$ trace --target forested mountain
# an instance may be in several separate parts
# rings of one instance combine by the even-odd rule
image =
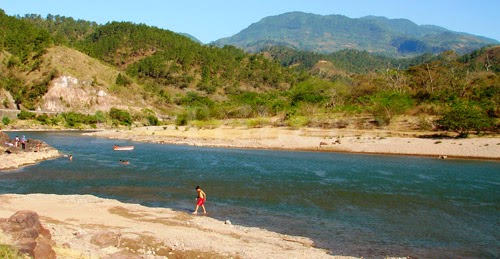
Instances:
[[[490,44],[498,44],[499,42],[495,40],[468,34],[455,32],[436,26],[424,25],[420,26],[406,19],[390,19],[383,17],[370,16],[359,18],[351,18],[340,15],[329,15],[325,16],[298,12],[291,12],[279,15],[267,17],[251,25],[234,36],[218,40],[213,43],[218,46],[231,45],[253,52],[260,51],[263,47],[276,45],[294,48],[298,50],[302,50],[323,53],[329,53],[345,49],[365,50],[371,53],[382,54],[395,57],[420,55],[426,53],[440,53],[449,49],[463,54]]]
[[[437,58],[435,55],[427,54],[409,58],[394,58],[381,55],[377,55],[364,51],[349,49],[342,50],[327,54],[318,53],[314,52],[297,50],[293,48],[278,46],[269,46],[264,48],[260,51],[265,55],[279,61],[284,67],[292,67],[298,70],[305,70],[315,75],[319,75],[330,72],[325,68],[318,70],[318,64],[322,64],[331,63],[334,70],[350,73],[364,74],[393,68],[406,69],[411,66],[434,60]]]
[[[399,59],[375,55],[368,51],[346,50],[324,54],[296,50],[291,48],[271,46],[256,54],[250,54],[232,46],[219,47],[202,45],[185,36],[166,30],[141,24],[122,22],[111,22],[104,25],[65,17],[29,15],[24,17],[10,17],[0,10],[0,108],[15,108],[27,110],[55,111],[61,113],[52,119],[47,114],[37,116],[24,112],[20,118],[35,118],[43,124],[59,125],[64,122],[67,127],[107,122],[114,125],[158,125],[158,117],[173,120],[179,125],[229,119],[246,119],[257,127],[272,121],[273,125],[325,127],[345,127],[351,124],[360,125],[365,129],[388,126],[399,115],[419,116],[411,125],[418,129],[450,129],[465,135],[470,131],[499,131],[500,103],[500,47],[484,47],[462,55],[453,51],[446,51],[436,55],[428,54],[411,58]],[[10,121],[3,119],[3,125]]]
[[[155,108],[167,111],[187,101],[182,98],[186,93],[191,92],[190,98],[210,95],[216,99],[226,99],[231,95],[235,95],[245,92],[261,92],[287,90],[299,80],[299,74],[261,55],[248,54],[237,48],[229,47],[220,48],[202,45],[185,36],[166,30],[141,24],[134,24],[126,22],[113,22],[103,25],[98,25],[94,23],[70,18],[50,15],[43,19],[38,15],[27,15],[23,17],[11,17],[0,12],[0,27],[2,31],[0,38],[1,63],[0,87],[10,92],[18,107],[29,109],[39,108],[43,98],[53,81],[66,69],[53,67],[52,64],[63,62],[46,59],[59,58],[63,59],[68,57],[53,57],[51,49],[54,45],[64,45],[80,51],[117,69],[116,80],[109,85],[109,80],[90,79],[92,86],[107,87],[108,92],[123,98],[132,94],[142,97]],[[36,79],[34,74],[44,74],[43,78]],[[81,59],[81,62],[89,63],[94,62]],[[72,76],[79,73],[75,71]]]

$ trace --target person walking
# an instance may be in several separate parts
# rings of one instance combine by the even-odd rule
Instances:
[[[197,214],[198,212],[199,207],[201,206],[203,210],[204,215],[205,214],[207,213],[205,208],[204,204],[206,200],[206,193],[202,190],[200,186],[196,186],[195,188],[197,192],[197,198],[194,200],[198,200],[197,201],[194,213],[193,211],[193,214]]]

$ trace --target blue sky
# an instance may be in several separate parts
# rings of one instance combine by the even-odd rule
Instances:
[[[347,0],[255,0],[249,1],[227,0],[186,0],[180,1],[158,0],[89,0],[83,1],[61,0],[0,0],[0,7],[9,15],[41,14],[44,18],[48,14],[67,16],[96,22],[101,24],[111,21],[130,21],[136,23],[142,23],[178,32],[189,33],[205,43],[233,35],[252,24],[267,16],[276,15],[292,11],[300,11],[324,15],[333,14],[340,14],[353,18],[357,18],[368,15],[384,16],[390,18],[406,18],[420,25],[429,24],[441,26],[451,30],[470,33],[500,40],[500,0]]]

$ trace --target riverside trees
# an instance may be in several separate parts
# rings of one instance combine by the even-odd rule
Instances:
[[[218,47],[202,45],[176,33],[142,24],[114,22],[103,25],[56,16],[50,16],[45,19],[31,15],[23,18],[9,17],[2,12],[0,16],[0,58],[4,61],[0,65],[0,87],[12,93],[17,103],[28,109],[35,109],[37,104],[46,92],[51,81],[59,75],[58,71],[44,71],[40,77],[29,81],[25,79],[30,72],[38,69],[45,49],[53,44],[63,44],[81,51],[114,67],[118,72],[114,84],[130,94],[143,97],[158,110],[167,113],[183,124],[193,120],[203,120],[237,118],[276,117],[282,118],[283,125],[295,120],[309,126],[332,125],[320,122],[339,114],[343,116],[370,115],[378,126],[388,126],[394,117],[403,114],[436,116],[441,119],[434,122],[441,129],[458,130],[451,122],[473,120],[481,123],[466,123],[458,129],[460,134],[466,127],[470,131],[498,130],[498,119],[500,115],[500,47],[484,48],[462,56],[447,51],[439,55],[424,55],[412,58],[398,59],[373,55],[365,51],[345,50],[329,54],[321,54],[271,46],[256,54],[249,54],[233,46]],[[131,115],[131,119],[121,117],[122,113],[117,112],[118,126],[123,121],[130,126],[135,119],[151,115],[137,116]],[[157,120],[151,117],[144,123],[159,124]],[[75,122],[73,114],[68,120]],[[457,113],[464,116],[454,117]]]

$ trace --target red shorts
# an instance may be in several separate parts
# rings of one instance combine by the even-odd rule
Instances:
[[[200,206],[204,205],[205,201],[205,199],[203,198],[198,198],[197,205]]]

